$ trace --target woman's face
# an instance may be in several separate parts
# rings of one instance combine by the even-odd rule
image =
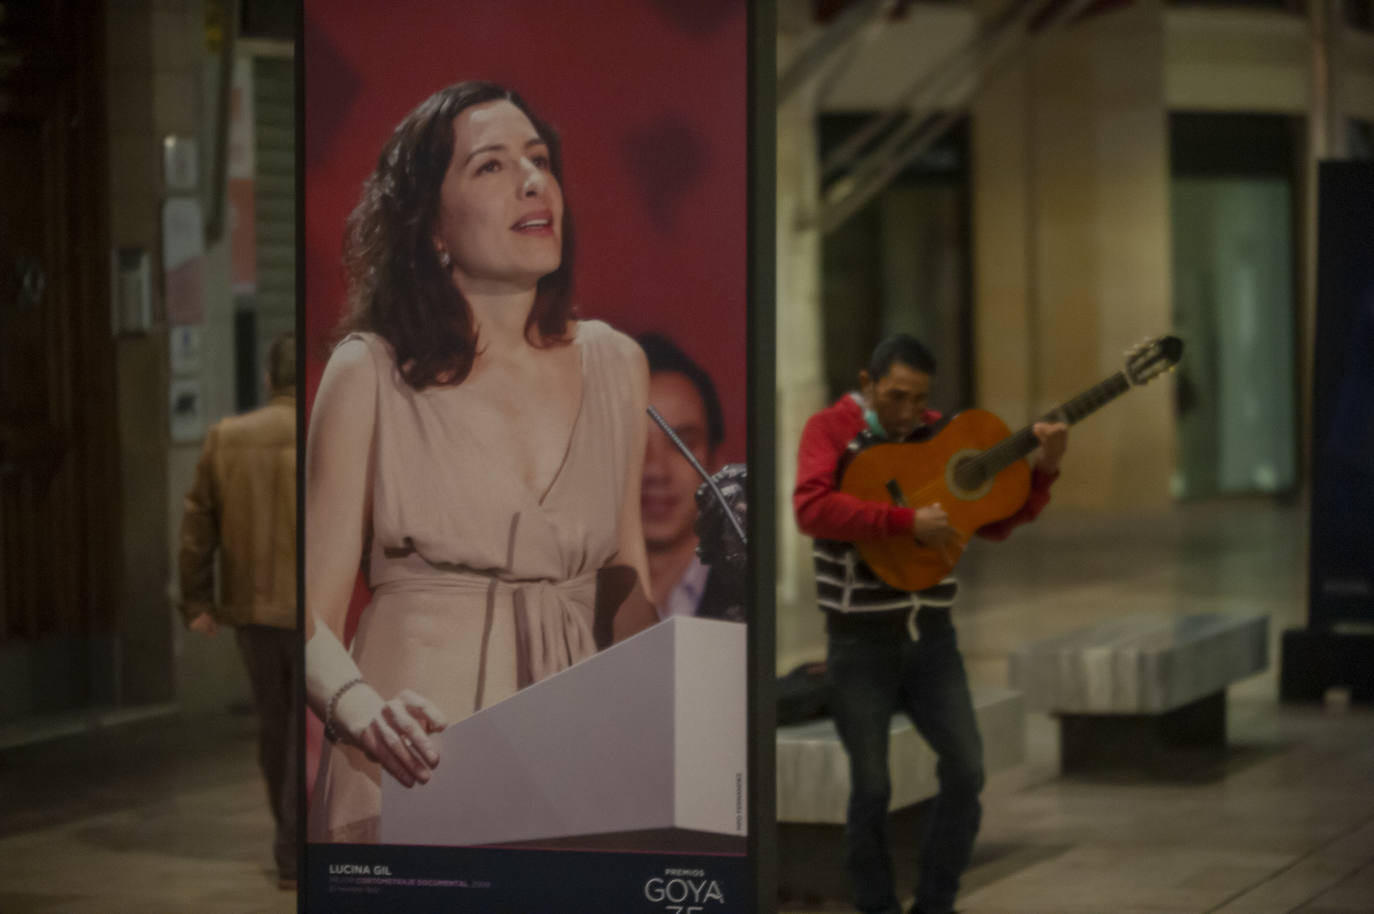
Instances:
[[[563,199],[558,181],[552,173],[549,149],[525,114],[510,101],[500,100],[467,107],[453,120],[453,155],[440,190],[440,205],[433,240],[437,250],[445,251],[452,257],[455,280],[464,294],[531,288],[541,278],[556,270],[561,263]]]

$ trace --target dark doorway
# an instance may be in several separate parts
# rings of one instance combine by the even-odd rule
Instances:
[[[894,332],[909,332],[929,345],[939,364],[931,405],[948,412],[973,404],[970,208],[967,120],[960,120],[860,211],[822,239],[822,301],[826,364],[825,376],[831,399],[855,387],[857,373],[880,338]],[[870,120],[871,114],[830,114],[820,119],[821,155],[835,149]],[[830,181],[844,180],[844,173],[836,173]]]
[[[1298,270],[1296,177],[1301,121],[1281,115],[1174,114],[1170,117],[1173,308],[1175,329],[1187,342],[1188,353],[1178,370],[1178,448],[1174,488],[1177,497],[1191,498],[1259,492],[1284,493],[1293,490],[1297,476],[1296,348]]]
[[[84,658],[84,637],[113,628],[116,611],[111,582],[115,501],[114,361],[108,294],[110,262],[106,241],[105,116],[101,79],[103,5],[93,2],[5,4],[0,33],[0,215],[0,647],[6,668],[0,714],[84,701],[82,676],[65,671],[59,689],[21,679],[40,675],[54,651]]]

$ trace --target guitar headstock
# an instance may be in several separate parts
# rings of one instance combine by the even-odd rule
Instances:
[[[1140,386],[1172,368],[1180,360],[1183,349],[1183,341],[1176,336],[1166,335],[1140,342],[1128,350],[1125,356],[1124,374],[1133,386]]]

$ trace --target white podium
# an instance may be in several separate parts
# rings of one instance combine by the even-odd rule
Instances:
[[[641,832],[649,845],[675,832],[744,837],[747,817],[747,630],[744,624],[675,616],[449,727],[439,737],[442,760],[428,784],[408,789],[383,773],[381,842],[389,844],[461,846],[502,844]],[[644,846],[644,850],[685,849],[680,836],[667,847]]]

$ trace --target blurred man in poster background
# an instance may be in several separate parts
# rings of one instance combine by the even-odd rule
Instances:
[[[726,574],[703,561],[699,551],[697,490],[704,484],[700,474],[658,428],[651,428],[646,451],[641,494],[641,510],[651,581],[651,598],[662,620],[674,615],[697,615],[743,621],[742,606],[727,594]],[[647,355],[650,371],[649,404],[660,414],[707,472],[717,472],[724,429],[721,406],[713,381],[699,365],[668,337],[658,334],[646,334],[636,338]]]

